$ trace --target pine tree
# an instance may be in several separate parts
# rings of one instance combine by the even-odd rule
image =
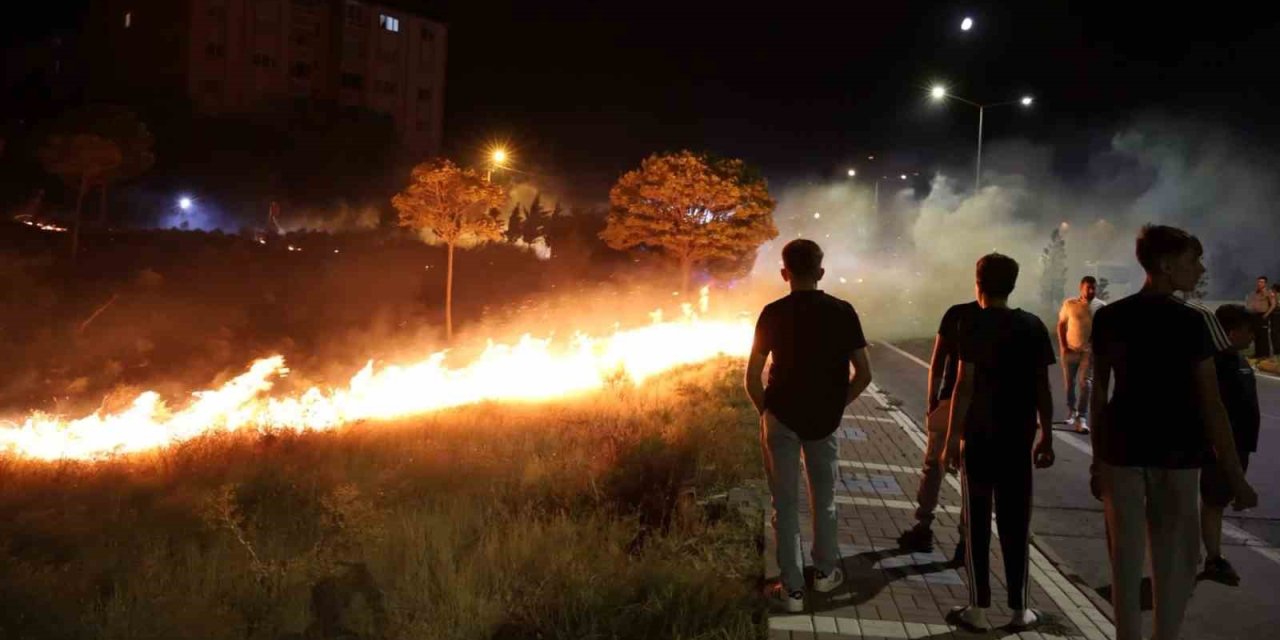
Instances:
[[[1056,227],[1051,234],[1049,243],[1043,251],[1041,258],[1042,273],[1041,288],[1041,300],[1045,309],[1054,310],[1063,300],[1067,277],[1067,258],[1065,238],[1061,227]]]

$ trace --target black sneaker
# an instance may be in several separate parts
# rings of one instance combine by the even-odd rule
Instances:
[[[1212,581],[1232,587],[1238,586],[1240,582],[1240,577],[1234,568],[1224,557],[1218,556],[1207,558],[1204,565],[1204,569],[1198,577],[1199,579]]]
[[[927,526],[918,524],[900,534],[897,540],[900,548],[907,551],[928,553],[933,551],[934,547],[933,531]]]

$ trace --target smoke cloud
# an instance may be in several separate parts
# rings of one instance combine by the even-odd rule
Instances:
[[[972,299],[975,260],[992,250],[1012,256],[1022,265],[1012,304],[1048,317],[1056,316],[1057,306],[1084,274],[1107,278],[1112,300],[1134,292],[1143,278],[1133,254],[1133,240],[1143,223],[1170,224],[1188,229],[1204,241],[1209,276],[1208,297],[1216,300],[1243,297],[1257,274],[1280,275],[1280,231],[1275,208],[1280,201],[1280,182],[1273,173],[1274,158],[1219,126],[1146,115],[1111,136],[1109,145],[1070,172],[1055,166],[1055,149],[1017,140],[990,143],[984,156],[983,187],[974,193],[971,170],[964,168],[902,181],[891,179],[880,182],[878,204],[871,184],[854,180],[786,185],[776,193],[779,237],[761,248],[752,283],[762,299],[786,293],[778,272],[781,246],[798,236],[813,239],[825,248],[827,274],[822,287],[855,303],[870,331],[882,338],[930,336],[946,306]],[[1067,282],[1062,292],[1042,295],[1042,254],[1056,228],[1066,241]]]

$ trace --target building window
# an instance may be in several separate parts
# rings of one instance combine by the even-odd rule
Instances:
[[[225,45],[218,43],[209,43],[206,47],[206,53],[209,58],[221,58],[225,56]]]
[[[306,78],[310,76],[311,72],[311,65],[306,62],[296,62],[292,67],[292,76],[296,78]]]
[[[399,19],[385,14],[381,14],[379,22],[380,26],[384,29],[391,32],[399,32],[400,24]]]
[[[430,101],[432,98],[432,90],[429,88],[420,88],[418,91],[418,100],[423,101]]]
[[[276,66],[275,59],[265,53],[255,53],[252,57],[252,65],[262,68],[272,68]]]
[[[363,88],[363,75],[352,73],[343,73],[341,76],[341,83],[342,87],[352,89],[359,89]]]
[[[125,11],[123,18],[124,28],[131,28],[132,24],[132,11]]]

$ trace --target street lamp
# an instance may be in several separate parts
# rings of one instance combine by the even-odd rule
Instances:
[[[508,160],[508,154],[504,147],[494,147],[490,152],[490,162],[486,172],[486,181],[490,183],[494,169],[503,168],[504,163]]]
[[[962,31],[969,31],[973,27],[974,23],[973,19],[969,17],[965,17],[962,21],[960,27]]]
[[[188,211],[193,207],[193,202],[191,198],[187,196],[183,196],[179,198],[178,203],[179,208],[184,211]]]
[[[856,177],[857,173],[855,169],[849,169],[847,172],[848,177]]]
[[[989,108],[1019,104],[1026,109],[1035,102],[1032,96],[1026,95],[1017,100],[986,104],[978,103],[950,93],[944,85],[934,85],[930,90],[930,96],[935,101],[941,101],[949,98],[969,105],[978,109],[979,113],[978,130],[978,139],[975,178],[975,194],[980,190],[984,111]]]

